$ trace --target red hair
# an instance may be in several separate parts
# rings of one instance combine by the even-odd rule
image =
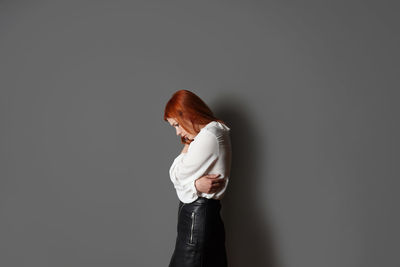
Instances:
[[[217,121],[226,124],[221,119],[216,118],[211,110],[200,97],[188,90],[177,90],[172,96],[167,103],[165,108],[164,115],[164,120],[167,121],[167,118],[172,118],[176,120],[186,131],[194,135],[198,134],[200,130],[198,127],[199,124],[207,124],[213,121]],[[183,144],[189,144],[192,142],[181,136],[181,140]]]

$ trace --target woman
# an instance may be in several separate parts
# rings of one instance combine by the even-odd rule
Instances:
[[[175,249],[171,259],[169,267],[227,267],[227,261],[225,245],[225,229],[220,214],[221,205],[220,200],[224,196],[230,175],[231,155],[230,128],[221,120],[217,119],[207,105],[196,95],[192,92],[187,90],[180,90],[175,92],[165,107],[164,120],[174,127],[184,146],[180,154],[174,160],[169,171],[170,178],[176,190],[179,200],[177,234]]]

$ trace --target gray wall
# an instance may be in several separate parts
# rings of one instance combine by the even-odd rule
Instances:
[[[313,267],[354,267],[399,266],[399,170],[396,165],[399,161],[399,28],[398,5],[385,1],[151,1],[13,1],[0,2],[0,126],[0,267],[168,266],[176,235],[177,198],[167,171],[182,148],[174,131],[162,118],[166,102],[175,90],[190,89],[206,101],[217,115],[231,125],[234,158],[231,181],[223,206],[230,266]]]

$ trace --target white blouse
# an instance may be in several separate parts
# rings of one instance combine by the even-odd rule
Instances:
[[[220,199],[223,197],[230,178],[231,160],[231,152],[230,129],[224,124],[216,121],[212,121],[203,127],[190,144],[186,153],[182,153],[175,158],[169,171],[170,178],[176,190],[179,199],[184,203],[190,203],[196,200],[199,196],[207,198]],[[221,174],[218,178],[226,180],[225,186],[218,192],[209,194],[196,191],[195,180],[206,174]]]

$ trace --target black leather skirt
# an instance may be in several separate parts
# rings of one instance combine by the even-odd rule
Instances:
[[[197,200],[191,203],[179,203],[178,216],[177,235],[175,249],[170,262],[169,267],[227,267],[227,259],[225,245],[225,233],[224,224],[220,215],[221,205],[219,200],[204,198],[200,196]]]

